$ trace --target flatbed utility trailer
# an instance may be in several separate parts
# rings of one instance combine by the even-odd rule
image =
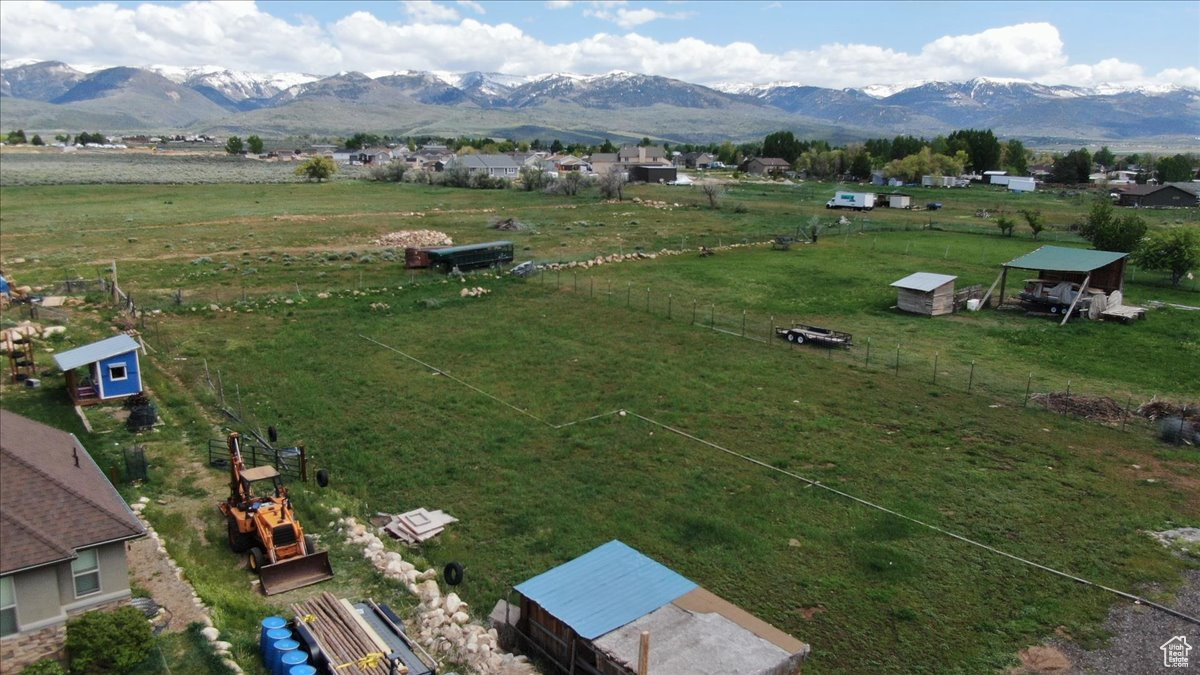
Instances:
[[[779,337],[796,344],[813,343],[828,347],[841,347],[848,348],[852,346],[852,334],[810,325],[795,323],[789,328],[778,328],[776,332]]]

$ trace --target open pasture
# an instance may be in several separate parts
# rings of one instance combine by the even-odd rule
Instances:
[[[699,192],[653,186],[632,188],[631,196],[682,205],[668,209],[532,194],[343,182],[323,185],[85,186],[1,188],[4,259],[21,283],[49,285],[69,276],[93,277],[115,258],[122,286],[146,309],[163,309],[144,323],[155,394],[173,426],[148,442],[156,479],[142,489],[166,501],[149,512],[240,650],[251,653],[256,618],[278,601],[242,593],[247,580],[224,545],[215,504],[223,477],[195,465],[203,441],[220,435],[205,367],[220,373],[251,421],[304,441],[335,478],[330,492],[298,488],[306,524],[333,541],[321,504],[351,506],[359,517],[421,506],[444,509],[462,520],[422,552],[431,564],[460,559],[469,568],[464,597],[483,615],[513,584],[617,537],[813,645],[812,672],[975,672],[1006,667],[1015,652],[1062,627],[1092,646],[1114,597],[997,556],[672,433],[637,414],[1000,549],[1117,588],[1161,596],[1184,564],[1142,533],[1200,520],[1197,455],[1163,446],[1141,425],[1124,431],[1021,406],[1027,372],[1037,371],[1041,391],[1073,387],[1086,393],[1195,396],[1183,372],[1199,370],[1198,312],[1159,310],[1131,327],[1080,322],[1062,327],[1013,312],[985,312],[933,319],[897,314],[889,282],[916,270],[958,274],[961,284],[991,284],[1000,264],[1039,245],[1028,237],[999,238],[973,212],[1009,195],[980,191],[942,192],[948,208],[934,213],[873,211],[837,228],[821,205],[835,186],[737,185],[720,210],[707,209]],[[438,229],[463,242],[512,238],[520,260],[559,261],[623,252],[765,240],[807,225],[815,215],[825,227],[818,243],[780,252],[757,246],[545,274],[524,280],[472,274],[465,283],[493,291],[482,298],[460,298],[461,283],[402,269],[402,255],[369,244],[379,234],[402,229]],[[855,332],[856,349],[833,353],[705,330],[705,320],[738,334],[744,311],[752,337],[795,319]],[[388,594],[352,551],[333,545],[338,592]],[[5,394],[5,406],[70,425],[51,376],[37,393]],[[1169,289],[1158,276],[1135,273],[1129,298],[1198,305],[1195,288]],[[1036,203],[1065,224],[1087,207],[1075,198],[1036,194]],[[114,309],[73,320],[72,345],[103,331]],[[371,340],[435,365],[528,414],[467,388]],[[492,217],[513,217],[534,227],[500,234],[486,227]],[[145,441],[118,431],[82,440],[102,446]],[[964,391],[965,365],[980,363],[973,393]],[[899,374],[892,374],[889,351],[902,344]],[[867,336],[879,350],[870,364],[861,349]],[[933,383],[933,357],[946,373]]]

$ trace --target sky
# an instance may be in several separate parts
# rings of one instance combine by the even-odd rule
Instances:
[[[477,70],[524,77],[554,72],[597,74],[618,70],[670,77],[705,85],[786,82],[837,88],[991,77],[1083,86],[1179,85],[1200,88],[1200,0],[1180,2],[795,2],[763,0],[685,2],[567,1],[488,2],[471,0],[376,2],[34,2],[0,1],[0,61],[58,60],[85,70],[114,66],[215,66],[258,74],[299,73],[322,76],[350,70],[377,75],[409,69],[459,73]]]

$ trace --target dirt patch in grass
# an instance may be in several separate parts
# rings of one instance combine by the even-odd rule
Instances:
[[[1014,675],[1038,674],[1043,673],[1063,673],[1069,671],[1073,665],[1063,652],[1053,646],[1039,646],[1028,647],[1017,654],[1021,662],[1020,666],[1009,671]]]

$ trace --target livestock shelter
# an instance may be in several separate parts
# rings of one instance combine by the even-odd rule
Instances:
[[[143,389],[138,354],[140,344],[128,335],[122,334],[93,343],[62,352],[54,356],[56,363],[65,376],[68,392],[75,405],[89,405],[111,400],[121,399],[141,393]],[[81,376],[80,370],[87,370]]]
[[[798,672],[811,647],[742,610],[623,543],[614,540],[514,587],[520,597],[520,616],[515,622],[522,647],[541,654],[564,672],[598,675],[631,675],[638,672],[640,661],[652,673],[791,675]]]
[[[1032,252],[1004,264],[1000,275],[992,286],[1000,285],[998,305],[1004,305],[1008,269],[1037,270],[1038,276],[1030,281],[1049,283],[1078,284],[1078,289],[1071,289],[1072,303],[1063,313],[1064,324],[1073,313],[1080,299],[1107,294],[1106,303],[1111,303],[1112,307],[1104,311],[1104,316],[1125,317],[1122,310],[1123,280],[1128,253],[1080,249],[1054,246],[1044,246]],[[991,289],[980,304],[986,306]]]
[[[953,313],[955,295],[954,282],[958,277],[947,275],[923,272],[918,272],[909,275],[889,285],[898,289],[897,307],[904,311],[930,316],[936,316]]]

